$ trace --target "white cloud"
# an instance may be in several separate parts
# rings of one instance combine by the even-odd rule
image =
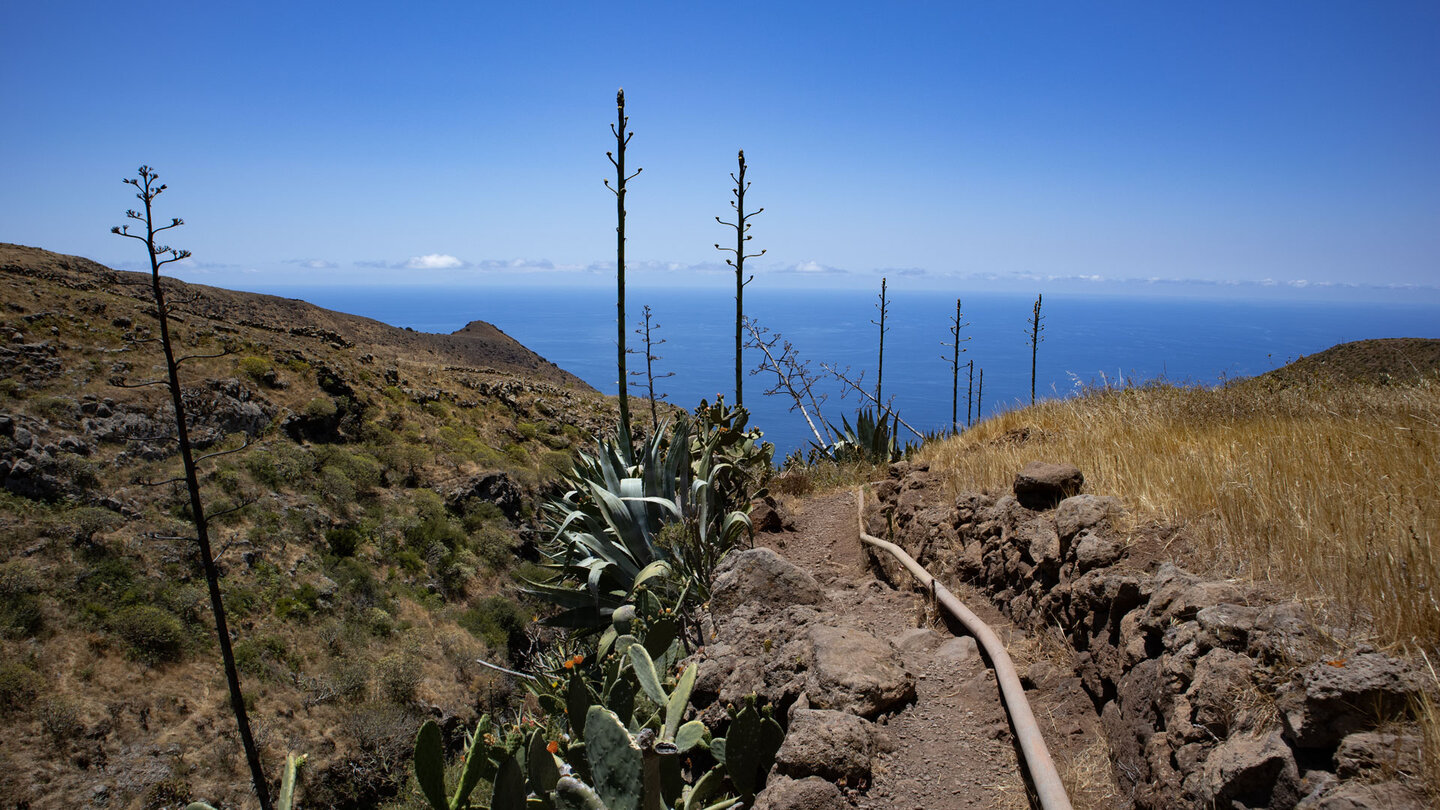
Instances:
[[[330,261],[319,259],[292,259],[285,262],[308,269],[322,270],[329,269],[336,269],[339,265]]]
[[[843,274],[848,271],[822,264],[813,260],[807,260],[777,270],[774,272],[785,273],[808,274]]]
[[[446,254],[428,254],[411,258],[405,265],[406,269],[425,270],[450,269],[461,267],[465,264],[456,257]]]

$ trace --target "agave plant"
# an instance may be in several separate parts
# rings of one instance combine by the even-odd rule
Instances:
[[[544,564],[562,584],[529,583],[525,591],[559,606],[563,611],[547,620],[550,625],[590,629],[606,626],[614,610],[627,602],[638,586],[671,573],[670,556],[657,539],[666,524],[682,519],[688,502],[690,467],[688,425],[682,421],[669,430],[664,426],[636,452],[630,449],[624,435],[599,441],[596,455],[580,454],[563,496],[541,507],[551,536],[541,549],[548,561]]]
[[[869,409],[861,409],[858,413],[854,427],[842,416],[842,429],[831,426],[832,430],[839,438],[831,444],[819,449],[835,461],[867,461],[871,463],[888,463],[900,460],[905,455],[897,440],[899,421],[898,414],[891,413],[889,422],[884,413],[878,417]]]
[[[759,442],[760,431],[744,429],[748,414],[743,408],[726,408],[721,399],[713,406],[702,402],[695,423],[683,419],[660,430],[637,449],[632,449],[623,430],[615,438],[599,441],[597,454],[582,454],[568,480],[566,494],[542,507],[551,536],[542,549],[554,574],[548,584],[530,582],[525,591],[561,607],[561,612],[547,620],[550,625],[597,630],[609,625],[614,610],[632,601],[637,588],[643,585],[668,596],[679,612],[708,598],[711,571],[721,558],[750,534],[749,502],[761,489],[774,446]]]

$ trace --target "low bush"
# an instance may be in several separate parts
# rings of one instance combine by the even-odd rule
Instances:
[[[0,664],[0,715],[8,715],[31,705],[43,687],[45,682],[42,676],[33,669],[18,661],[7,661]]]
[[[509,649],[517,646],[522,637],[527,620],[519,605],[503,596],[496,595],[481,600],[462,613],[457,619],[458,624],[486,643],[491,650]]]
[[[378,683],[383,697],[397,704],[406,704],[412,702],[422,677],[421,666],[415,651],[398,651],[385,656],[378,662],[377,669]]]
[[[133,658],[149,666],[179,660],[183,654],[186,636],[183,625],[173,614],[152,605],[134,605],[120,609],[111,617],[111,630],[128,645]]]

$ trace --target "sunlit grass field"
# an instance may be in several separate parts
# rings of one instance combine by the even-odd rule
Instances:
[[[1008,489],[1018,468],[1030,460],[1069,461],[1085,472],[1086,491],[1121,496],[1137,521],[1157,521],[1179,526],[1189,545],[1176,555],[1214,573],[1266,582],[1290,596],[1310,602],[1327,622],[1369,635],[1386,646],[1433,657],[1440,642],[1440,561],[1433,544],[1440,531],[1440,384],[1433,380],[1386,386],[1324,382],[1289,385],[1259,379],[1210,388],[1154,384],[1096,389],[1076,398],[1045,402],[992,418],[950,441],[928,445],[918,458],[952,477],[956,489]]]

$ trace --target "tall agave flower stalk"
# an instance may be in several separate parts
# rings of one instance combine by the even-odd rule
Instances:
[[[617,221],[617,372],[621,432],[624,444],[628,447],[630,440],[630,419],[628,397],[628,376],[626,368],[625,261],[626,183],[644,170],[639,168],[633,174],[627,175],[625,165],[625,150],[634,133],[625,131],[629,119],[625,112],[625,101],[623,87],[617,93],[617,123],[610,125],[616,141],[616,150],[605,153],[616,170],[616,182],[613,187],[607,178],[604,183],[616,197]]]

